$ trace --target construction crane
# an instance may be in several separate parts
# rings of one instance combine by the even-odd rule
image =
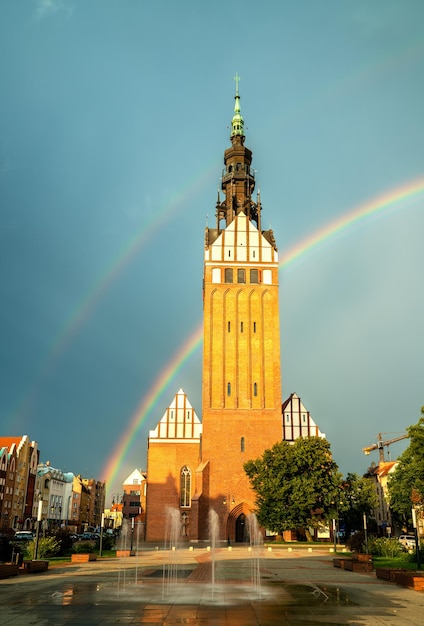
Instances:
[[[385,462],[384,447],[401,440],[408,438],[409,436],[408,434],[404,434],[398,437],[383,441],[382,434],[388,434],[386,433],[378,433],[378,441],[370,446],[365,447],[362,449],[365,455],[369,455],[371,451],[378,449],[379,451],[379,462]]]

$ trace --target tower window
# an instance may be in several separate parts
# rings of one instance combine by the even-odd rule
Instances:
[[[254,249],[252,252],[252,256],[254,259],[256,255],[256,251]]]
[[[230,396],[231,396],[231,384],[229,381],[227,384],[227,395]]]
[[[191,473],[190,469],[186,466],[181,469],[180,480],[180,507],[189,507],[191,504]]]
[[[237,279],[238,283],[244,283],[246,282],[246,278],[245,269],[238,269],[237,272]]]
[[[256,333],[256,322],[253,322],[253,332]]]
[[[231,323],[232,322],[228,321],[228,325],[227,326],[228,332],[231,332]]]
[[[228,250],[228,257],[231,257],[231,250]]]
[[[259,283],[259,279],[258,270],[256,269],[250,269],[250,283],[255,283],[255,284]]]
[[[245,452],[245,438],[243,437],[241,437],[240,446],[241,452]]]
[[[241,322],[240,325],[240,332],[243,333],[243,322]]]
[[[257,396],[257,383],[255,382],[253,386],[254,397],[255,396]]]
[[[233,269],[231,268],[225,268],[225,283],[233,283]]]

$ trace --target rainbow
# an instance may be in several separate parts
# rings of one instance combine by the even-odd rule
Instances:
[[[408,200],[424,196],[424,178],[420,178],[390,190],[350,210],[302,240],[291,248],[280,262],[280,270],[335,236],[364,220],[373,216],[386,212],[390,209],[399,210],[405,207]],[[202,343],[202,323],[182,346],[160,374],[147,394],[140,403],[136,411],[101,474],[103,478],[109,486],[116,478],[124,459],[128,452],[137,434],[153,409],[159,397],[180,371],[182,366]]]
[[[121,275],[126,267],[140,252],[151,237],[162,225],[170,220],[182,204],[186,204],[195,194],[209,183],[213,173],[212,166],[203,171],[194,184],[188,185],[171,199],[166,199],[155,212],[151,212],[150,219],[128,240],[123,248],[112,259],[106,268],[95,282],[87,291],[81,301],[68,316],[46,352],[46,356],[37,369],[37,373],[34,381],[21,400],[11,416],[12,424],[17,415],[27,414],[32,411],[37,401],[42,384],[49,376],[55,364],[85,323],[101,299],[112,285]]]

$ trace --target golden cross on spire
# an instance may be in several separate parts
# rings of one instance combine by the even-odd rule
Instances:
[[[238,93],[239,80],[240,82],[241,78],[238,74],[237,71],[234,79],[236,83],[236,96],[240,95]]]

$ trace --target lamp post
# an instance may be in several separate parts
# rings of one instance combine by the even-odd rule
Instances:
[[[364,535],[365,537],[365,553],[368,554],[368,543],[367,526],[367,522],[366,513],[364,513],[363,516]]]
[[[37,560],[38,554],[39,535],[42,518],[43,501],[41,498],[38,503],[37,520],[36,536],[34,554],[34,560]]]
[[[103,539],[104,521],[104,513],[102,513],[101,518],[100,536],[99,551],[99,557],[103,556],[102,555],[102,547]]]
[[[414,531],[415,539],[416,552],[417,568],[419,570],[421,570],[420,552],[419,541],[417,524],[415,508],[413,506],[412,511],[412,519]]]

